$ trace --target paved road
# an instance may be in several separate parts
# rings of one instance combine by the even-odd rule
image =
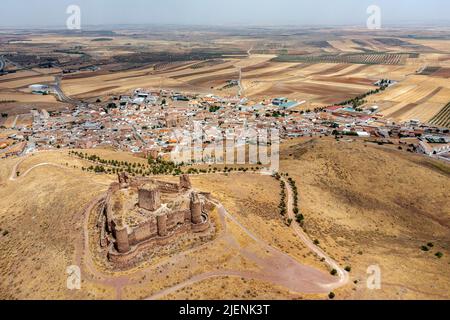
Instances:
[[[20,115],[17,115],[14,120],[11,126],[12,129],[13,127],[13,130],[16,126],[19,116]]]
[[[61,88],[61,78],[60,76],[56,76],[55,79],[55,84],[53,85],[51,85],[51,87],[55,92],[59,100],[59,101],[75,105],[84,104],[84,103],[80,101],[69,97],[65,94]]]
[[[4,69],[6,64],[5,60],[3,56],[0,56],[0,72],[4,70],[2,69]]]
[[[133,131],[135,135],[145,146],[147,146],[147,142],[143,139],[141,135],[137,130],[135,126],[136,125],[131,125]]]
[[[242,84],[242,68],[240,67],[238,68],[239,72],[239,76],[238,85],[239,89],[238,93],[238,97],[241,97],[243,95],[244,89],[244,88]],[[252,56],[251,55],[251,51],[253,50],[253,47],[251,47],[247,52],[248,57]]]

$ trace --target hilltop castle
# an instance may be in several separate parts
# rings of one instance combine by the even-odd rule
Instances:
[[[208,211],[213,207],[208,200],[210,194],[196,192],[192,187],[188,175],[181,175],[179,183],[173,183],[142,177],[137,178],[131,177],[125,173],[119,173],[119,181],[112,184],[109,189],[97,223],[100,230],[100,243],[102,247],[108,247],[108,260],[125,266],[144,253],[148,249],[169,244],[182,235],[190,234],[210,234],[211,226]]]

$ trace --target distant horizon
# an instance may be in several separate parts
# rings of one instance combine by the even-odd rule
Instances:
[[[437,20],[439,24],[450,25],[450,1],[444,0],[398,0],[394,1],[386,0],[316,0],[312,2],[297,0],[229,0],[225,3],[213,0],[168,0],[164,1],[150,0],[60,0],[56,2],[51,0],[2,0],[2,19],[0,19],[0,28],[65,28],[67,19],[69,15],[66,11],[69,5],[78,5],[81,10],[81,26],[144,25],[215,26],[219,27],[272,26],[365,26],[368,18],[367,7],[375,5],[381,9],[381,20],[383,25],[408,25],[413,24],[434,25]]]
[[[366,26],[361,24],[287,24],[283,25],[265,24],[202,24],[172,23],[118,23],[114,24],[84,24],[82,29],[78,30],[72,30],[75,32],[82,32],[83,29],[88,30],[97,29],[101,28],[106,31],[126,27],[136,28],[145,27],[194,27],[205,28],[210,27],[227,29],[238,28],[270,28],[275,29],[298,28],[362,28],[366,29]],[[391,23],[387,22],[384,23],[381,29],[371,31],[382,31],[388,29],[396,28],[445,27],[450,27],[450,20],[448,21],[435,21],[431,22],[427,21],[407,21]],[[65,26],[58,25],[53,25],[0,25],[0,30],[24,30],[29,31],[33,28],[41,30],[68,30]]]

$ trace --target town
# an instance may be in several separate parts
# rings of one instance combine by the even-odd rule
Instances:
[[[365,141],[450,161],[450,138],[449,129],[429,125],[416,120],[398,123],[389,120],[377,113],[379,107],[373,106],[363,108],[356,106],[354,101],[331,106],[304,110],[298,110],[304,102],[291,101],[283,97],[255,102],[245,98],[175,92],[170,90],[136,89],[128,95],[112,96],[106,101],[90,104],[82,103],[73,108],[54,112],[31,110],[31,121],[12,125],[14,132],[0,140],[0,154],[2,158],[17,155],[24,155],[38,150],[67,149],[83,149],[109,147],[128,152],[144,157],[156,157],[171,153],[180,141],[174,135],[175,130],[194,131],[194,123],[199,123],[207,134],[207,128],[219,128],[227,140],[235,140],[244,127],[257,130],[278,129],[282,140],[300,137],[314,137],[333,136],[337,139],[361,139]],[[202,144],[205,148],[219,137],[203,135]]]

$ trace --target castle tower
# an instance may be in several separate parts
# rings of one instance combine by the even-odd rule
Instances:
[[[191,215],[193,224],[199,224],[203,222],[202,217],[202,207],[201,202],[196,192],[192,192],[191,194],[190,205]]]
[[[129,175],[125,172],[121,172],[117,174],[118,176],[119,184],[128,184],[130,179],[129,180]]]
[[[152,184],[147,184],[138,189],[138,191],[139,207],[150,211],[154,211],[158,209],[161,205],[160,195],[160,191],[158,187],[156,185]]]
[[[117,249],[119,253],[125,253],[129,251],[130,249],[129,240],[128,235],[127,228],[123,226],[119,227],[120,226],[115,226],[114,231],[115,231],[116,245],[116,249]]]
[[[161,237],[167,236],[168,232],[167,231],[167,214],[165,214],[157,216],[157,225],[158,235]]]
[[[180,176],[180,188],[183,190],[189,190],[193,187],[192,186],[190,179],[188,175],[183,174],[183,175]]]

